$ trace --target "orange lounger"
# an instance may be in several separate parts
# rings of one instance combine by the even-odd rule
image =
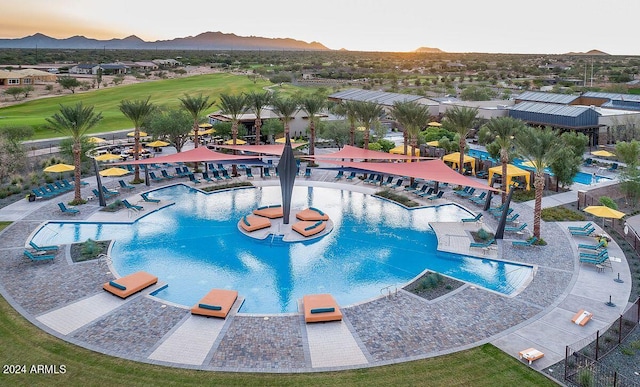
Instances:
[[[158,282],[158,277],[143,271],[141,271],[117,279],[106,283],[103,285],[103,289],[111,293],[124,299],[131,295],[140,291]]]
[[[309,323],[312,322],[317,322],[338,321],[342,320],[342,314],[338,305],[334,299],[330,294],[316,294],[314,295],[305,295],[303,298],[303,306],[305,318],[305,322]]]
[[[238,292],[234,290],[214,289],[208,293],[194,306],[190,309],[192,314],[201,315],[209,317],[215,317],[226,318],[238,296]]]
[[[593,313],[586,311],[583,309],[581,309],[574,315],[571,321],[576,324],[582,326],[586,325],[590,320],[593,316]]]
[[[244,216],[239,222],[240,227],[246,231],[250,232],[269,227],[271,226],[271,221],[266,218],[258,216]]]
[[[318,221],[322,220],[324,221],[329,220],[329,216],[325,213],[320,210],[310,207],[310,208],[300,211],[296,214],[296,218],[303,221]]]
[[[541,358],[544,357],[544,353],[543,353],[538,350],[534,348],[529,348],[519,352],[519,356],[521,360],[523,358],[527,360],[528,360],[529,364],[532,364],[532,362]]]
[[[266,206],[260,207],[252,212],[254,213],[252,214],[272,219],[274,219],[283,217],[283,209],[281,205],[273,205],[271,206]]]
[[[302,235],[306,237],[314,235],[326,229],[326,223],[322,221],[312,222],[314,221],[300,221],[292,225],[292,229]]]

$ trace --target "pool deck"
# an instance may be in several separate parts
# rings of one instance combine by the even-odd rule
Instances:
[[[170,366],[218,371],[285,372],[310,372],[378,366],[436,356],[491,343],[517,358],[520,351],[533,346],[546,355],[531,366],[539,370],[564,359],[565,347],[606,328],[626,310],[631,289],[630,272],[623,253],[614,242],[609,247],[613,270],[598,271],[593,265],[579,264],[577,243],[593,243],[593,238],[571,236],[566,226],[585,223],[542,223],[542,234],[548,246],[514,247],[511,241],[526,238],[528,234],[506,234],[494,249],[469,249],[469,231],[479,228],[479,223],[440,223],[432,225],[438,237],[439,249],[533,265],[536,273],[528,285],[510,297],[467,284],[440,298],[429,301],[397,287],[381,290],[380,297],[341,307],[344,318],[339,322],[305,324],[302,313],[263,315],[238,313],[243,294],[226,320],[190,315],[189,306],[172,304],[149,295],[164,282],[123,300],[102,291],[102,284],[114,278],[108,261],[101,260],[72,264],[68,246],[59,250],[54,263],[30,261],[21,254],[29,237],[45,220],[132,221],[169,203],[142,203],[144,211],[101,212],[96,200],[81,206],[79,215],[69,216],[59,212],[56,202],[70,200],[73,194],[66,194],[57,199],[30,202],[23,200],[0,210],[0,220],[13,220],[13,224],[0,233],[0,293],[22,315],[41,329],[64,340],[95,351],[136,361]],[[296,184],[340,188],[373,194],[377,189],[360,181],[334,180],[335,172],[315,170],[311,179],[299,178]],[[443,199],[429,202],[414,198],[425,205],[438,205],[453,201],[476,213],[482,208],[447,190]],[[581,308],[594,313],[593,319],[585,326],[574,325],[570,319]],[[522,221],[532,225],[532,212],[526,204],[512,204]],[[482,227],[495,230],[497,220],[485,211]],[[123,195],[138,203],[139,193],[151,188],[143,185]],[[251,179],[254,185],[277,185],[277,179]],[[82,190],[85,198],[96,182],[86,179],[92,184]],[[623,283],[613,282],[619,273]],[[187,179],[179,179],[182,183],[193,186]],[[610,299],[617,306],[604,305]]]

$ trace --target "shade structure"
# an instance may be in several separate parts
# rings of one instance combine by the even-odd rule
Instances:
[[[144,137],[148,135],[146,132],[140,131],[139,133],[140,137]],[[129,132],[128,134],[127,132],[127,136],[132,137],[133,137],[135,136],[135,132]]]
[[[114,163],[114,165],[139,165],[159,163],[197,162],[215,162],[239,160],[255,159],[259,156],[235,155],[227,154],[216,152],[205,147],[198,147],[190,150],[169,155],[137,160]]]
[[[405,177],[409,177],[438,182],[470,187],[482,190],[500,191],[499,189],[493,188],[488,186],[482,182],[460,174],[453,170],[440,159],[431,160],[408,163],[402,162],[353,162],[334,160],[325,160],[325,162],[341,166],[343,169],[352,168],[385,174]]]
[[[525,190],[530,190],[530,172],[517,167],[511,164],[507,164],[507,191],[514,178],[520,177],[524,177],[526,184]],[[494,174],[502,176],[502,165],[498,165],[498,166],[490,168],[488,171],[488,179],[490,185]]]
[[[452,169],[458,169],[459,165],[460,157],[460,152],[455,152],[450,154],[443,156],[442,160],[451,164]],[[475,168],[476,160],[475,158],[465,154],[463,161],[465,165],[470,164],[472,172],[474,176],[476,175]]]
[[[236,145],[245,145],[246,143],[246,141],[240,139],[236,139]],[[224,144],[229,145],[233,145],[233,139],[232,139],[225,141]]]
[[[412,159],[413,157],[401,154],[393,154],[385,152],[370,150],[347,145],[346,145],[340,150],[333,153],[309,156],[307,157],[321,160],[330,159],[350,159],[373,160],[403,160]]]
[[[287,138],[283,137],[275,140],[276,143],[280,144],[284,144],[286,143],[286,139]],[[292,140],[290,141],[292,145],[295,144],[304,144],[307,142],[303,141],[298,141]]]
[[[170,145],[170,143],[164,141],[158,140],[157,140],[147,144],[147,146],[154,147],[164,147]]]
[[[88,142],[95,144],[102,143],[106,142],[106,140],[102,138],[96,137],[89,137],[88,140]]]
[[[399,154],[404,155],[404,145],[399,145],[389,150],[389,153],[394,154]],[[407,146],[407,156],[411,156],[413,154],[412,150],[414,149],[412,146]],[[420,156],[420,150],[417,148],[415,148],[415,153],[416,156]]]
[[[248,152],[258,154],[275,155],[280,156],[284,149],[284,144],[276,144],[254,145],[247,144],[245,145],[221,145],[220,148],[228,149],[233,150],[244,152]],[[291,144],[292,148],[294,149],[305,144],[301,143],[297,143],[295,144]]]
[[[110,153],[106,153],[95,157],[96,160],[99,161],[109,161],[120,160],[122,156],[115,154]]]
[[[626,214],[620,211],[611,208],[606,206],[589,206],[582,210],[598,217],[614,219],[620,219],[626,215]]]
[[[433,127],[441,127],[442,125],[441,123],[437,122],[433,121],[435,122],[430,122],[429,121],[428,126]]]
[[[439,141],[437,140],[432,141],[426,142],[426,145],[430,146],[439,147]]]
[[[198,135],[208,135],[214,133],[215,133],[215,129],[203,129],[198,131]],[[195,133],[193,130],[189,132],[190,137],[195,135]]]
[[[67,172],[75,170],[75,166],[62,163],[57,164],[46,167],[43,171],[45,172],[60,173]]]
[[[615,154],[611,152],[604,150],[599,150],[591,152],[591,156],[592,155],[600,157],[611,157],[615,156]]]
[[[201,129],[209,129],[213,127],[213,125],[209,123],[203,123],[198,125],[198,127]]]
[[[131,172],[127,169],[114,167],[103,170],[102,169],[99,173],[101,176],[108,177],[122,176],[127,174]]]

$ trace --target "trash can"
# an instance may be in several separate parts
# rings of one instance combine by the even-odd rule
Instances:
[[[36,195],[32,193],[28,195],[28,201],[31,202],[35,202],[36,200]]]

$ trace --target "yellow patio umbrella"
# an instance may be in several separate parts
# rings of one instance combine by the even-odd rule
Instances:
[[[430,122],[429,121],[428,126],[435,127],[441,127],[442,125],[441,123],[437,122]]]
[[[527,162],[524,162],[520,165],[532,168],[535,168],[534,164],[530,161],[525,161]],[[546,168],[546,165],[545,166]]]
[[[357,127],[357,130],[360,131],[365,131],[367,128],[363,126],[359,126],[361,127]]]
[[[283,137],[275,140],[276,143],[282,144],[286,143],[286,139],[287,138]],[[304,141],[297,141],[294,139],[292,139],[290,140],[292,144],[295,143],[301,143]]]
[[[236,139],[236,145],[242,145],[246,144],[246,141],[240,139]],[[229,145],[233,145],[233,139],[232,139],[225,141],[224,144]]]
[[[102,143],[106,142],[106,140],[98,137],[91,137],[87,140],[91,143],[95,144]]]
[[[437,140],[433,140],[435,141],[430,141],[425,144],[429,146],[439,147],[439,141]]]
[[[146,146],[155,147],[164,147],[170,145],[170,143],[164,141],[158,140],[146,144],[148,145]]]
[[[122,156],[115,154],[110,153],[106,153],[95,157],[95,160],[100,161],[107,161],[120,160]]]
[[[201,129],[209,129],[213,127],[213,125],[209,123],[203,123],[198,125],[198,127]]]
[[[59,173],[72,171],[76,168],[72,165],[64,164],[65,163],[61,163],[53,165],[44,168],[44,170],[42,171],[46,172]]]
[[[200,135],[208,135],[214,133],[215,133],[215,129],[207,129],[203,130],[199,130],[198,133]],[[194,133],[196,132],[192,131],[188,133],[192,136],[196,134]]]
[[[602,157],[611,157],[615,156],[615,154],[611,152],[604,150],[597,150],[599,151],[595,151],[591,152],[592,155]]]
[[[139,133],[140,137],[146,137],[148,134],[146,132],[140,131]],[[130,132],[128,133],[127,134],[128,137],[133,137],[135,136],[135,132]]]
[[[108,177],[122,176],[127,174],[131,171],[123,168],[113,167],[100,171],[99,173],[101,176]]]
[[[600,205],[602,206],[589,206],[582,210],[595,216],[603,218],[603,226],[605,218],[614,219],[620,219],[627,215],[624,213],[606,206]]]

